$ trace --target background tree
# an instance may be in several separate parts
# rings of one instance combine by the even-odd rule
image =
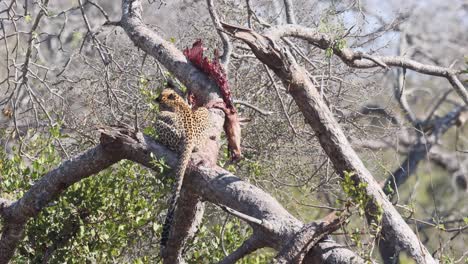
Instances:
[[[466,89],[467,17],[468,5],[461,0],[445,1],[327,1],[148,1],[123,0],[121,6],[112,1],[12,1],[0,1],[0,39],[2,63],[0,73],[0,138],[3,148],[0,158],[0,212],[3,220],[0,244],[0,262],[94,262],[175,263],[181,254],[189,263],[232,263],[243,257],[242,263],[267,263],[275,257],[278,262],[337,263],[373,261],[388,263],[404,262],[411,258],[418,263],[430,263],[437,259],[451,264],[466,261],[467,204],[467,152],[466,123],[468,96]],[[201,101],[209,105],[220,101],[219,88],[206,75],[186,60],[181,51],[191,46],[200,37],[207,48],[205,55],[219,48],[240,118],[249,122],[243,127],[241,144],[244,157],[239,163],[229,163],[225,136],[221,137],[224,113],[213,107],[214,125],[212,139],[204,151],[195,155],[176,216],[179,239],[170,240],[171,251],[167,259],[160,260],[158,243],[171,183],[169,168],[176,163],[174,154],[153,140],[151,126],[157,107],[152,101],[168,78],[176,78]],[[108,127],[127,124],[124,128]]]

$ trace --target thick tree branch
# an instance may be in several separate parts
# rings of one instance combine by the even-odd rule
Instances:
[[[163,258],[163,263],[171,264],[176,263],[184,263],[182,254],[185,245],[196,233],[204,215],[205,204],[201,201],[201,197],[183,188],[181,191],[179,205],[176,209],[171,227],[171,239],[169,239],[164,251],[160,253]]]
[[[172,73],[187,87],[197,96],[202,104],[215,99],[219,99],[218,90],[217,86],[204,74],[189,62],[187,60],[181,51],[176,48],[173,44],[163,39],[155,32],[149,28],[143,23],[141,14],[142,12],[141,0],[122,0],[122,18],[120,24],[133,42],[144,51],[154,57],[165,67]]]
[[[267,193],[260,189],[248,183],[243,181],[229,172],[219,167],[194,166],[203,162],[199,157],[194,156],[189,169],[191,175],[184,180],[184,187],[189,192],[198,195],[203,199],[214,204],[225,206],[243,214],[263,221],[261,225],[251,222],[249,224],[253,230],[253,234],[249,242],[245,242],[243,246],[237,250],[233,254],[237,256],[250,253],[259,247],[269,247],[279,250],[291,239],[295,237],[296,232],[300,230],[303,224],[286,211],[276,200]],[[363,263],[362,259],[344,247],[330,241],[326,243],[319,242],[310,252],[320,251],[322,254],[312,253],[323,261],[318,263],[337,263],[335,262],[329,262],[326,257],[321,255],[330,253],[330,259],[345,259],[351,256],[359,263]],[[147,166],[149,166],[147,157],[150,150],[140,151],[137,155],[132,155],[133,160]],[[250,245],[251,241],[255,241],[254,246]]]
[[[273,27],[266,32],[265,37],[274,40],[278,40],[283,37],[295,37],[305,40],[318,47],[324,50],[332,47],[334,54],[350,67],[361,68],[367,68],[391,66],[405,68],[424,74],[435,76],[443,77],[447,79],[465,103],[468,104],[468,93],[458,78],[459,71],[448,68],[423,64],[413,60],[398,56],[386,56],[370,55],[354,51],[352,49],[340,47],[336,44],[337,40],[332,39],[328,34],[321,33],[314,29],[296,25],[282,25]]]
[[[154,57],[172,73],[193,92],[197,100],[200,105],[205,105],[209,102],[213,102],[220,99],[216,84],[212,81],[202,72],[188,61],[184,55],[171,43],[163,39],[155,32],[147,27],[142,20],[142,5],[140,0],[122,0],[122,18],[120,24],[134,43],[144,51]],[[188,216],[178,220],[178,224],[180,228],[174,229],[170,234],[168,243],[172,245],[164,255],[165,262],[179,258],[184,242],[191,234],[192,227],[197,225],[197,219],[201,218],[202,213],[193,211],[193,207],[180,205],[175,214]],[[218,142],[208,146],[209,152],[204,158],[209,161],[214,165],[219,147]],[[222,113],[218,110],[217,115],[212,115],[213,119],[214,127],[219,128],[223,121]],[[221,130],[218,130],[210,134],[216,139],[219,139]],[[190,205],[202,208],[200,203],[193,204],[189,202]],[[219,142],[219,140],[214,141]]]
[[[318,223],[314,222],[304,225],[302,229],[297,233],[296,237],[287,244],[285,246],[276,257],[277,264],[291,264],[295,263],[299,264],[303,263],[304,256],[310,251],[310,249],[314,246],[321,240],[333,232],[339,229],[343,224],[350,216],[349,212],[346,212],[335,218],[330,222],[322,222]]]
[[[103,144],[97,146],[73,158],[64,162],[59,166],[45,175],[28,190],[23,197],[6,207],[0,208],[0,214],[4,220],[1,239],[0,240],[0,264],[7,263],[13,255],[18,244],[23,237],[25,225],[28,219],[34,217],[51,201],[60,195],[67,187],[108,167],[119,160],[123,158],[122,153],[112,151],[106,143],[108,138],[102,138]]]
[[[157,143],[151,138],[124,127],[102,130],[101,144],[63,163],[40,179],[22,198],[11,205],[2,209],[1,214],[5,223],[0,243],[1,247],[0,263],[7,263],[13,254],[18,242],[22,239],[24,226],[28,219],[36,217],[40,210],[58,196],[61,192],[74,183],[98,172],[123,158],[133,160],[151,168],[154,167],[152,153],[158,158],[164,157],[169,166],[176,165],[176,154]],[[237,177],[221,168],[211,166],[207,167],[202,153],[193,156],[189,169],[190,177],[185,178],[184,185],[188,200],[194,195],[213,203],[222,205],[251,216],[269,222],[268,227],[252,224],[255,244],[274,248],[280,250],[304,224],[291,215],[272,197],[260,189],[241,180]],[[340,248],[333,251],[334,258],[340,258],[340,254],[347,256],[351,254],[349,250],[335,243],[328,242],[324,245],[318,244],[315,249],[327,252],[327,248]],[[186,239],[194,230],[193,223],[198,224],[199,219],[195,221],[190,221],[190,228],[182,228],[189,233],[182,238]],[[173,241],[176,244],[184,242]],[[191,203],[183,203],[187,206]],[[199,209],[190,209],[194,211]]]
[[[252,50],[258,59],[270,67],[283,82],[303,114],[307,122],[315,132],[322,147],[330,158],[337,173],[343,176],[345,171],[354,173],[353,180],[357,183],[364,183],[366,187],[366,192],[371,201],[366,206],[368,217],[372,219],[381,214],[382,234],[385,239],[395,241],[395,246],[406,251],[414,258],[417,263],[437,263],[393,206],[388,200],[378,184],[352,148],[332,114],[309,78],[304,68],[298,65],[290,53],[270,36],[266,37],[250,30],[224,24],[224,28],[235,37],[245,42]]]
[[[164,156],[169,165],[175,165],[175,155],[151,139],[126,128],[103,130],[100,145],[64,162],[56,169],[48,173],[41,179],[19,200],[1,209],[0,213],[4,220],[4,224],[0,244],[0,264],[7,263],[13,255],[18,242],[22,239],[26,222],[37,214],[71,184],[97,173],[121,159],[130,159],[149,167],[153,166],[151,152],[158,157]],[[219,167],[214,167],[219,147],[222,116],[219,112],[214,115],[215,130],[207,147],[193,158],[187,171],[191,176],[184,181],[185,191],[213,203],[224,205],[242,213],[260,219],[270,224],[268,228],[258,225],[252,225],[254,236],[263,245],[280,250],[304,224],[292,216],[270,195],[240,179]],[[216,87],[206,76],[185,59],[181,52],[143,24],[141,16],[141,3],[137,0],[122,0],[123,17],[120,23],[134,43],[146,52],[152,55],[198,96],[204,102],[219,99]],[[321,254],[335,256],[329,259],[342,259],[340,255],[347,256],[353,255],[357,259],[361,259],[349,250],[333,242],[319,243],[313,250],[323,252],[317,255],[326,260]],[[187,222],[181,222],[182,226],[181,237],[187,239],[201,214],[194,213]],[[174,252],[178,257],[181,246],[177,246]],[[181,207],[181,215],[189,205]],[[184,244],[173,240],[176,245]]]

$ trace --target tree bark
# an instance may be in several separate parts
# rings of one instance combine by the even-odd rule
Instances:
[[[100,145],[66,161],[39,180],[22,198],[8,206],[8,202],[4,201],[4,206],[0,212],[5,224],[2,230],[0,264],[8,263],[13,255],[18,243],[23,237],[24,226],[28,220],[36,216],[45,206],[56,198],[70,185],[92,175],[124,158],[138,162],[147,167],[153,168],[151,152],[158,158],[164,157],[169,166],[173,166],[177,163],[175,153],[146,136],[129,128],[109,128],[102,131]],[[292,239],[304,224],[286,211],[274,198],[262,190],[242,180],[225,170],[205,162],[202,155],[195,155],[189,167],[190,174],[184,182],[185,192],[212,203],[225,206],[261,220],[263,224],[250,224],[254,231],[251,240],[256,240],[257,248],[267,246],[279,250]],[[360,263],[365,263],[361,258],[348,249],[332,241],[318,243],[311,251],[316,259],[321,261],[312,263],[345,263],[334,261],[338,259],[346,259],[351,257]],[[193,229],[193,224],[189,229],[188,236]]]
[[[282,82],[295,101],[307,122],[313,129],[322,147],[329,157],[333,164],[336,172],[343,177],[346,172],[355,174],[352,178],[356,185],[363,183],[367,194],[371,201],[366,205],[367,217],[382,225],[382,236],[388,241],[393,241],[395,247],[404,250],[418,263],[437,263],[425,247],[389,201],[378,184],[352,148],[346,137],[337,122],[308,76],[304,68],[298,65],[286,48],[274,41],[274,37],[261,35],[251,30],[224,24],[224,28],[235,37],[245,42],[251,49],[257,58],[273,70]]]

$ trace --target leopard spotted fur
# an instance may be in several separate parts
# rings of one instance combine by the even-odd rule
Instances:
[[[176,208],[180,193],[186,168],[190,159],[192,151],[202,143],[206,138],[206,133],[210,125],[209,112],[206,108],[201,107],[194,111],[190,107],[181,96],[177,94],[173,89],[165,88],[157,99],[161,112],[155,124],[155,129],[160,142],[170,148],[178,152],[179,156],[179,160],[175,172],[176,181],[170,201],[168,210],[161,237],[161,253],[164,255],[165,248],[171,234],[171,226],[173,222],[174,213]]]

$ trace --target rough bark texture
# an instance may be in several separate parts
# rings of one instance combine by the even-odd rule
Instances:
[[[24,228],[27,221],[32,217],[36,217],[41,210],[50,202],[60,195],[67,187],[108,167],[122,158],[121,153],[112,151],[112,149],[108,149],[104,143],[64,162],[59,166],[45,175],[29,189],[24,196],[10,205],[0,209],[0,214],[4,221],[1,239],[0,240],[0,263],[7,263],[13,255],[18,244],[24,235]]]
[[[289,52],[272,38],[273,33],[266,37],[252,31],[225,24],[225,30],[231,32],[233,36],[242,40],[249,46],[257,58],[271,68],[281,80],[295,101],[308,123],[314,131],[322,147],[332,162],[337,173],[343,176],[345,172],[354,172],[353,180],[357,183],[366,183],[366,192],[371,200],[367,207],[368,216],[373,219],[378,214],[378,208],[382,208],[382,236],[389,241],[394,241],[394,247],[407,251],[417,263],[436,263],[428,251],[389,201],[378,184],[354,151],[337,122],[313,84],[307,76],[305,69],[297,64]]]
[[[149,153],[153,153],[157,158],[163,157],[171,167],[176,164],[176,155],[163,146],[158,144],[151,138],[136,132],[129,128],[110,128],[102,131],[101,144],[63,163],[56,169],[48,173],[29,190],[23,198],[2,209],[2,216],[5,222],[1,240],[2,250],[0,257],[0,263],[7,263],[14,253],[17,244],[23,237],[24,224],[31,218],[35,217],[44,206],[54,200],[61,192],[72,184],[96,173],[123,158],[128,158],[151,168],[153,159]],[[234,175],[221,168],[202,162],[203,157],[196,155],[190,164],[190,175],[186,178],[184,196],[188,199],[198,197],[215,204],[223,205],[258,219],[262,219],[262,225],[251,224],[254,231],[251,240],[255,241],[255,249],[267,246],[280,250],[301,228],[303,224],[286,211],[276,200],[267,193],[258,188],[243,181]],[[346,259],[351,257],[364,263],[359,257],[341,245],[329,241],[324,243],[320,242],[313,250],[315,258],[321,260],[313,263],[340,263],[333,260],[340,259]],[[195,221],[183,221],[188,215],[176,220],[182,222],[176,224],[187,233],[179,240],[170,242],[180,250],[180,246],[189,236],[194,234],[194,230],[199,221],[199,200],[183,203],[191,209],[182,209],[194,212]],[[175,263],[179,263],[179,255],[171,257]],[[323,252],[323,256],[315,251]]]
[[[326,221],[319,223],[314,222],[304,225],[302,229],[297,233],[295,238],[285,245],[279,253],[276,258],[276,263],[289,264],[298,264],[303,263],[304,258],[309,251],[313,247],[321,240],[334,231],[338,230],[349,217],[349,213],[347,212],[338,217],[335,218],[329,222]]]
[[[22,239],[22,233],[24,225],[29,218],[35,217],[40,210],[60,194],[66,187],[103,169],[123,158],[128,158],[148,167],[152,168],[152,152],[156,158],[164,157],[168,164],[172,166],[176,164],[176,155],[150,138],[135,132],[128,128],[114,128],[102,130],[101,144],[94,148],[65,162],[56,169],[48,173],[35,185],[28,192],[23,198],[2,210],[6,225],[2,235],[2,253],[0,257],[0,263],[7,263],[13,254],[18,241]],[[218,167],[203,167],[195,158],[189,168],[191,172],[190,177],[187,177],[184,197],[191,199],[195,196],[216,204],[223,205],[263,221],[263,225],[251,224],[254,231],[253,239],[262,247],[267,246],[279,250],[291,239],[295,237],[295,233],[300,230],[303,224],[286,211],[276,200],[267,193],[258,188],[243,181],[234,175]],[[328,240],[324,245],[320,241],[314,250],[331,253],[327,250],[332,250],[331,259],[341,259],[352,255],[357,259],[361,259],[344,247]],[[192,205],[190,209],[196,216],[201,207],[192,207],[200,201],[195,199],[191,202],[184,203],[184,205]],[[194,233],[194,221],[189,221],[190,226],[182,228],[188,233],[183,239]],[[176,245],[185,242],[177,240],[172,242]],[[318,254],[314,252],[315,256],[326,259]],[[178,263],[176,255],[173,263]],[[327,261],[319,263],[337,263]]]
[[[180,262],[180,253],[185,241],[195,233],[196,228],[203,214],[201,200],[228,207],[259,221],[247,222],[253,227],[253,235],[237,250],[227,257],[222,263],[233,263],[247,254],[259,248],[266,246],[281,250],[296,234],[303,227],[303,223],[291,215],[269,194],[254,186],[245,182],[222,168],[215,166],[223,123],[223,111],[211,109],[214,125],[210,134],[210,139],[203,150],[192,156],[192,160],[187,170],[189,177],[184,177],[184,203],[176,210],[177,219],[177,231],[181,239],[168,242],[172,245],[171,259],[176,263]],[[63,162],[58,168],[51,171],[35,184],[20,200],[12,202],[0,199],[0,214],[5,222],[0,243],[0,264],[7,263],[13,255],[18,243],[23,237],[24,225],[70,185],[94,174],[123,159],[133,160],[151,168],[151,152],[157,157],[164,157],[167,163],[172,166],[177,163],[175,154],[157,143],[152,139],[130,129],[123,128],[102,129],[101,144],[69,160]],[[123,14],[121,24],[136,45],[157,59],[203,101],[208,102],[219,100],[215,85],[203,74],[186,60],[182,53],[170,43],[165,41],[141,22],[141,1],[123,0]],[[347,248],[332,241],[318,243],[309,253],[307,257],[313,263],[349,263],[350,258],[360,263],[365,263],[362,259]]]
[[[174,45],[160,37],[156,32],[149,28],[143,23],[141,15],[142,11],[141,1],[122,0],[122,17],[120,24],[130,38],[136,46],[157,59],[163,65],[193,92],[202,103],[205,103],[219,98],[217,87],[208,77],[190,63],[186,58],[181,51],[177,49]]]
[[[200,157],[194,157],[189,168],[190,174],[184,182],[184,186],[189,193],[200,197],[204,200],[211,203],[226,206],[251,217],[261,220],[262,224],[249,223],[253,229],[253,235],[246,243],[244,253],[253,248],[251,251],[261,247],[271,247],[277,250],[281,250],[289,241],[295,237],[297,232],[302,229],[303,223],[294,217],[287,211],[272,197],[267,193],[260,189],[242,180],[228,171],[216,166],[199,166],[200,162]],[[349,263],[344,260],[354,259],[358,263],[365,263],[362,259],[351,251],[333,241],[327,241],[323,242],[319,242],[312,250],[316,262],[305,262],[308,263]],[[148,157],[154,145],[148,143],[148,149],[142,151],[137,155],[132,155],[134,161],[141,163],[146,166],[151,166]],[[232,257],[228,262],[228,258],[221,263],[234,263],[238,258]],[[145,142],[152,142],[150,138],[146,138]],[[246,254],[239,254],[240,258]],[[343,260],[342,262],[336,262],[336,260]],[[322,252],[318,255],[315,251]]]

